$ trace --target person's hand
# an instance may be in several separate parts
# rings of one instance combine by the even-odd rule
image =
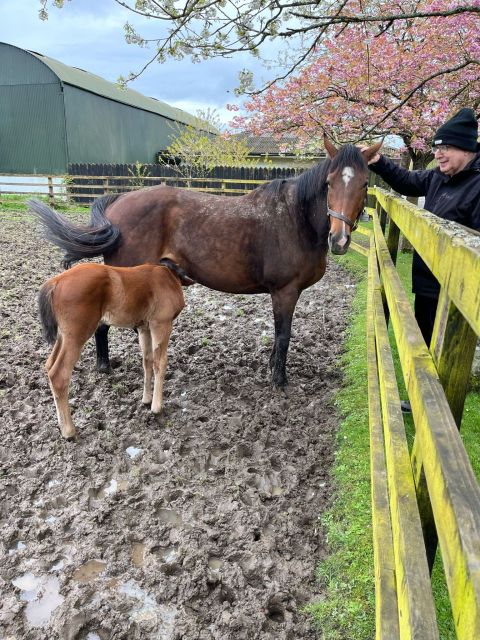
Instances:
[[[377,152],[372,158],[367,160],[367,164],[369,165],[378,162],[380,159],[380,153]],[[358,147],[361,152],[362,152],[368,149],[369,147],[365,145],[363,145]]]

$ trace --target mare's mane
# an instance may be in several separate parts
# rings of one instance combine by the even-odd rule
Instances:
[[[330,172],[349,166],[362,169],[367,165],[359,149],[349,144],[340,148],[333,160],[327,159],[316,164],[296,178],[276,179],[261,186],[260,189],[272,196],[280,197],[284,185],[294,183],[296,187],[294,194],[294,206],[297,215],[307,222],[311,210],[317,210],[321,203],[326,200],[327,184],[327,177]]]

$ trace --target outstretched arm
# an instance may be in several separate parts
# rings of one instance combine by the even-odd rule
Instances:
[[[376,154],[369,163],[369,168],[378,175],[397,192],[403,195],[416,197],[425,196],[429,188],[434,172],[433,170],[410,171],[403,168],[398,165],[390,159],[380,154]]]

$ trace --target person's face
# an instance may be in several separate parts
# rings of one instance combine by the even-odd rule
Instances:
[[[450,145],[438,145],[433,148],[434,154],[440,170],[443,173],[452,176],[462,170],[469,162],[475,154]]]

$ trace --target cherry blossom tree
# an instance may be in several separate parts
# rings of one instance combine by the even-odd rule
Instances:
[[[253,96],[245,105],[247,116],[234,118],[232,126],[258,133],[268,131],[279,134],[289,131],[295,133],[303,145],[316,144],[323,130],[339,142],[366,140],[393,133],[401,137],[415,166],[424,166],[431,158],[429,148],[434,131],[450,114],[462,106],[480,108],[480,56],[479,19],[477,15],[465,13],[458,15],[399,21],[379,33],[376,25],[351,24],[325,41],[315,54],[315,60],[287,80]],[[438,2],[413,2],[417,10],[446,4]]]
[[[153,62],[189,57],[194,61],[214,57],[229,57],[246,52],[261,58],[267,45],[276,45],[276,76],[262,87],[256,89],[252,75],[247,69],[241,73],[239,91],[253,96],[246,106],[251,118],[234,120],[237,126],[248,126],[252,131],[295,132],[306,143],[318,134],[320,126],[340,140],[358,140],[395,133],[401,136],[415,164],[420,164],[428,160],[427,147],[433,131],[456,107],[467,105],[479,108],[480,23],[480,0],[243,0],[114,0],[120,6],[138,16],[158,21],[159,36],[149,40],[129,23],[124,26],[127,41],[152,50],[144,66],[121,80],[125,83],[136,78]],[[60,8],[72,0],[40,0],[40,18],[48,19],[48,8],[53,5]]]
[[[480,0],[245,0],[241,2],[234,0],[113,0],[120,6],[135,15],[158,23],[158,37],[146,38],[130,22],[125,24],[126,41],[153,50],[142,69],[129,75],[125,83],[137,77],[153,62],[163,62],[168,58],[181,59],[189,56],[193,61],[215,57],[228,57],[246,52],[261,58],[265,46],[273,42],[277,44],[278,75],[272,82],[288,76],[309,60],[332,34],[337,35],[350,26],[368,25],[375,36],[390,30],[398,22],[413,21],[442,16],[480,16]],[[42,20],[48,19],[49,6],[60,8],[74,0],[39,0],[39,15]],[[251,89],[251,77],[247,70],[242,74],[240,89]]]

